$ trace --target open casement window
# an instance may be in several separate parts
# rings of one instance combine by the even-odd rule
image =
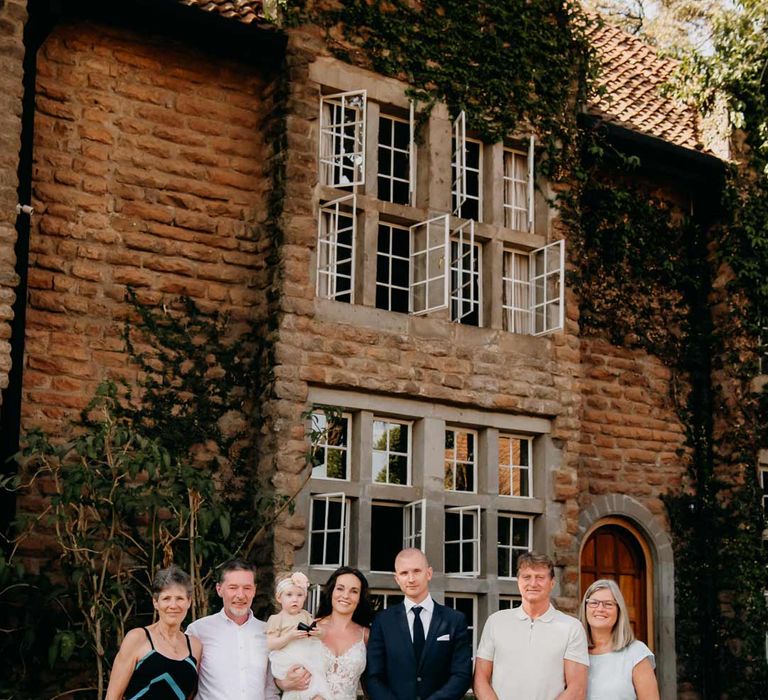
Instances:
[[[534,196],[534,137],[530,136],[528,146],[527,153],[522,150],[504,148],[503,178],[504,192],[504,225],[515,230],[533,232]]]
[[[562,329],[564,325],[564,274],[565,262],[563,241],[559,241],[528,253],[515,250],[505,250],[503,254],[502,291],[503,326],[508,332],[539,335]]]
[[[472,325],[480,325],[480,287],[479,246],[475,245],[474,230],[474,221],[470,220],[455,229],[452,236],[451,247],[451,321]]]
[[[311,566],[326,567],[336,567],[345,565],[347,561],[348,531],[349,516],[346,498],[344,493],[328,493],[313,496],[311,501],[309,561]]]
[[[409,289],[409,312],[416,315],[422,315],[448,306],[449,296],[449,279],[447,268],[450,260],[449,219],[447,214],[410,226],[411,242]]]
[[[416,205],[416,160],[417,152],[415,136],[416,125],[415,118],[415,103],[410,100],[409,107],[409,130],[410,134],[409,149],[409,203],[412,207]]]
[[[354,261],[356,238],[356,195],[348,195],[321,205],[318,226],[317,272],[317,293],[319,297],[350,303],[354,302]]]
[[[366,90],[361,90],[325,96],[321,97],[320,124],[320,183],[332,187],[346,187],[365,184],[365,152]]]
[[[453,213],[458,216],[462,206],[467,201],[467,158],[466,135],[466,119],[465,114],[463,110],[453,122],[453,152],[452,156],[453,174],[452,190],[453,198]]]
[[[426,526],[426,498],[406,504],[403,508],[403,548],[416,548],[425,551]]]
[[[445,555],[444,570],[446,574],[465,576],[478,576],[480,572],[480,506],[472,506],[447,508],[445,512]]]
[[[561,240],[531,252],[532,268],[532,277],[531,281],[532,297],[533,335],[540,335],[564,328],[564,270],[565,266],[564,247],[564,241]]]

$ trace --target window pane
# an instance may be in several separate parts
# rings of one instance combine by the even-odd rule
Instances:
[[[458,513],[446,513],[445,518],[445,537],[446,541],[454,541],[459,539],[460,530],[459,532],[460,521]]]
[[[407,461],[407,456],[397,456],[391,456],[389,466],[389,482],[395,484],[408,484]]]

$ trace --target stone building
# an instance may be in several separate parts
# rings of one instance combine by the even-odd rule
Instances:
[[[103,376],[132,374],[120,336],[128,285],[152,304],[179,293],[245,321],[275,320],[275,381],[262,457],[279,492],[292,494],[303,481],[307,406],[330,405],[340,409],[298,508],[275,529],[276,567],[304,566],[315,583],[344,561],[370,573],[370,583],[383,605],[398,595],[391,574],[394,553],[405,544],[423,547],[435,568],[434,595],[468,614],[476,641],[488,614],[516,602],[514,563],[519,551],[548,551],[558,563],[558,604],[572,611],[584,586],[596,577],[616,576],[626,592],[636,633],[656,650],[664,698],[676,697],[674,562],[662,495],[680,487],[686,467],[684,431],[670,398],[670,370],[653,356],[580,334],[578,301],[564,283],[569,254],[567,232],[548,202],[553,189],[536,171],[539,144],[528,134],[514,134],[504,143],[484,143],[441,104],[432,111],[417,142],[407,85],[335,59],[314,26],[281,31],[265,20],[260,0],[69,2],[0,1],[0,380],[4,391],[0,416],[5,455],[13,451],[20,432],[36,424],[53,429],[84,406]],[[639,42],[607,27],[592,37],[606,66],[607,95],[588,109],[621,148],[644,155],[640,176],[686,210],[705,208],[720,161],[702,148],[694,115],[657,90],[672,66]],[[265,226],[277,159],[285,165],[281,239],[271,238]],[[274,138],[284,105],[285,150]],[[34,214],[16,213],[16,203],[33,206]]]

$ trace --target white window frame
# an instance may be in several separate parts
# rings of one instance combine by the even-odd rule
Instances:
[[[322,590],[322,584],[311,584],[309,588],[305,606],[312,616],[315,617],[320,605]]]
[[[520,149],[505,147],[503,156],[504,160],[503,167],[503,202],[505,226],[514,230],[524,230],[532,233],[534,225],[534,137],[530,135],[527,152]],[[515,160],[518,158],[526,160],[526,182],[515,177]],[[525,206],[518,202],[515,195],[516,189],[514,184],[525,184]],[[520,228],[515,226],[515,220],[518,216],[525,221],[525,226]],[[507,167],[508,157],[512,159],[511,168]],[[507,198],[507,193],[511,193],[511,200]]]
[[[476,577],[480,576],[481,560],[480,542],[481,508],[478,504],[469,506],[453,507],[446,508],[444,515],[455,513],[459,515],[459,539],[449,541],[444,528],[444,545],[459,544],[459,572],[448,572],[444,546],[444,572],[447,577]],[[463,518],[464,514],[473,514],[475,523],[475,532],[473,537],[465,538],[463,533],[464,527]],[[468,542],[473,543],[474,547],[474,554],[470,570],[465,570],[464,563],[463,544]]]
[[[474,660],[477,649],[477,629],[479,624],[478,615],[478,594],[462,593],[446,592],[444,595],[444,604],[455,610],[459,609],[449,603],[448,598],[468,600],[472,600],[472,620],[467,620],[468,627],[471,631],[472,641],[472,657]]]
[[[529,253],[506,247],[503,249],[502,272],[502,304],[504,329],[509,332],[523,334],[532,334],[532,299],[531,276],[532,261]],[[523,261],[525,268],[525,274],[521,274]]]
[[[397,204],[412,205],[414,188],[413,181],[414,168],[412,161],[415,150],[413,140],[413,115],[411,110],[408,120],[386,113],[381,113],[379,118],[408,125],[409,139],[407,150],[396,148],[394,144],[394,128],[392,133],[393,141],[391,145],[383,145],[381,139],[381,129],[379,133],[379,141],[377,145],[377,152],[382,149],[388,152],[390,160],[390,174],[386,175],[381,173],[381,161],[377,159],[377,189],[379,179],[384,179],[390,181],[390,194],[394,193],[394,182],[404,182],[403,178],[394,176],[394,153],[405,153],[408,157],[408,165],[407,178],[408,194],[406,202],[397,202]],[[379,189],[378,200],[393,202],[392,196],[388,199],[383,199]]]
[[[377,294],[379,288],[383,288],[387,290],[387,298],[388,302],[386,310],[392,310],[392,290],[400,290],[404,292],[408,295],[410,309],[410,278],[412,237],[409,227],[380,220],[377,229],[377,245],[376,258],[377,262],[376,266],[377,274],[375,285]],[[407,286],[403,288],[392,283],[392,273],[393,261],[397,261],[404,262],[408,267],[409,273]],[[402,231],[404,236],[408,237],[409,256],[406,258],[393,254],[392,247],[393,230]],[[390,243],[388,251],[384,253],[378,250],[378,237],[380,234],[379,227],[386,227],[390,229]],[[389,280],[386,282],[380,282],[378,278],[378,261],[380,257],[387,259],[387,267]]]
[[[454,433],[454,440],[453,455],[450,461],[445,455],[445,447],[443,459],[444,464],[449,461],[452,463],[452,479],[454,488],[444,488],[445,492],[466,493],[477,493],[478,483],[477,485],[478,473],[478,432],[474,430],[450,426],[445,426],[445,433],[451,432]],[[473,453],[474,459],[472,463],[472,478],[473,490],[459,490],[455,488],[457,480],[456,476],[457,472],[457,467],[458,463],[465,464],[465,462],[457,460],[456,455],[456,439],[455,435],[459,433],[465,433],[473,435]]]
[[[507,550],[507,559],[509,566],[510,574],[507,576],[502,576],[499,572],[499,579],[506,580],[517,580],[517,574],[513,562],[513,554],[516,552],[532,552],[533,542],[533,536],[534,516],[504,512],[499,512],[497,516],[498,520],[506,519],[510,521],[510,541],[509,545],[502,545],[497,541],[497,547],[499,551],[503,550]],[[525,548],[513,546],[514,532],[514,520],[528,521],[528,542]],[[497,533],[498,531],[498,522],[497,524]]]
[[[388,599],[394,596],[397,596],[403,599],[406,598],[402,592],[389,589],[370,589],[369,594],[372,596],[383,596],[383,605],[382,610],[389,608]],[[398,601],[395,605],[399,603],[403,601]]]
[[[451,283],[455,274],[457,285],[456,294],[451,284],[451,303],[456,302],[458,315],[454,318],[451,313],[453,323],[462,323],[464,318],[470,315],[477,308],[478,326],[482,326],[482,267],[481,262],[482,246],[475,241],[474,230],[475,220],[469,220],[455,228],[450,243],[457,243],[457,250],[456,267],[452,254],[450,255]],[[467,275],[469,279],[469,297],[465,300],[464,295],[466,285],[461,282]],[[469,303],[469,311],[462,314],[461,310],[465,303]],[[477,282],[477,298],[475,298],[475,278]],[[464,247],[468,247],[468,253],[463,253]]]
[[[371,450],[372,454],[371,465],[371,480],[373,484],[384,484],[394,486],[410,486],[412,483],[412,471],[411,473],[413,439],[412,422],[404,420],[391,418],[382,416],[373,416],[373,423],[378,422],[384,422],[388,424],[394,424],[407,427],[408,431],[408,450],[405,454],[407,463],[406,470],[406,482],[403,484],[398,484],[388,481],[379,481],[375,479],[377,475],[373,473],[375,468],[373,461],[373,453],[378,452],[383,452],[387,457],[391,454],[397,455],[401,455],[404,453],[394,452],[389,448],[389,433],[387,430],[387,448],[383,450],[373,447],[373,440]],[[389,477],[389,463],[387,458],[387,477]]]
[[[403,548],[416,548],[426,552],[426,537],[427,533],[426,524],[426,499],[420,499],[403,505]]]
[[[441,309],[447,308],[450,300],[450,279],[448,273],[450,262],[450,236],[448,215],[444,214],[415,224],[410,227],[411,247],[409,274],[409,313],[413,315],[423,315]],[[424,243],[425,248],[416,250],[417,230],[421,227],[425,227]],[[432,300],[430,296],[433,283],[440,283],[439,287],[442,291],[442,299]],[[423,289],[423,309],[417,302],[419,298],[418,292]],[[424,272],[418,280],[416,274],[417,267]],[[423,258],[423,267],[418,266]]]
[[[357,90],[321,96],[320,102],[319,143],[320,182],[324,185],[337,188],[352,187],[365,184],[366,125],[367,113],[367,90]],[[346,151],[346,129],[351,126],[354,130],[353,141],[355,147],[350,151]],[[354,175],[349,182],[344,182],[340,175],[351,167]],[[335,110],[341,110],[342,121],[338,122],[334,121]],[[346,120],[347,110],[353,110],[355,118],[349,121]],[[346,158],[352,161],[351,166],[344,163]]]
[[[531,272],[533,335],[542,335],[564,328],[565,301],[564,275],[565,265],[564,241],[560,240],[531,252],[532,267]],[[552,278],[556,278],[559,289],[559,293],[556,298],[548,298],[548,285]],[[548,311],[551,306],[557,306],[557,320],[552,326],[549,322]],[[543,260],[541,266],[542,272],[537,274],[538,260]],[[550,270],[550,261],[555,258],[555,268]],[[539,325],[539,312],[541,320]]]
[[[319,448],[324,450],[325,459],[322,464],[317,465],[313,467],[312,478],[321,480],[349,482],[351,478],[350,474],[351,468],[350,460],[351,420],[351,414],[347,413],[342,413],[338,419],[346,421],[346,428],[347,444],[342,447],[335,445],[329,445],[327,442],[327,434],[323,438],[322,442],[318,441],[313,447],[315,454]],[[327,449],[345,452],[345,478],[340,478],[327,476]],[[316,424],[316,418],[321,418],[326,421],[326,428],[322,429],[327,431],[327,425],[328,417],[323,411],[313,411],[311,418],[313,429]],[[325,476],[315,475],[315,469],[319,469],[325,467]]]
[[[455,205],[452,214],[457,215],[467,198],[467,187],[466,176],[467,172],[466,155],[466,119],[465,112],[462,110],[453,122],[453,149],[452,158],[453,170],[452,193],[455,198]]]
[[[333,569],[347,564],[348,558],[349,532],[349,509],[347,505],[346,495],[342,492],[313,494],[311,498],[310,507],[308,561],[313,568],[320,569]],[[328,518],[329,510],[328,505],[331,501],[336,502],[341,501],[341,520],[339,551],[339,563],[327,563],[327,546],[328,534],[338,530],[328,528]],[[313,535],[317,533],[323,533],[323,551],[321,559],[323,563],[319,564],[312,564],[313,556],[312,547]],[[324,500],[326,504],[325,509],[325,520],[323,529],[313,530],[315,502]]]
[[[410,137],[409,148],[410,152],[409,165],[410,169],[409,178],[409,204],[415,207],[416,199],[416,165],[417,149],[415,136],[416,126],[415,103],[412,99],[409,103],[409,121]]]
[[[355,303],[355,266],[357,217],[356,194],[344,196],[321,205],[318,218],[317,269],[316,291],[317,297],[335,300],[343,296],[349,295],[349,303]],[[349,246],[339,243],[339,220],[342,216],[351,218],[351,242]],[[342,275],[338,273],[339,264],[350,261],[350,275]],[[349,289],[338,291],[338,282],[341,278],[349,280]],[[347,248],[349,257],[339,258]],[[351,206],[351,212],[346,210]]]
[[[498,610],[507,609],[512,609],[518,607],[522,604],[522,599],[520,595],[516,594],[499,594],[499,603]],[[500,604],[502,600],[509,601],[510,605],[509,608],[502,608]],[[517,603],[517,605],[513,605],[513,603]]]
[[[528,458],[528,466],[517,464],[502,464],[501,459],[501,454],[499,454],[498,465],[498,470],[499,496],[506,497],[533,498],[533,440],[531,437],[509,433],[500,433],[498,437],[499,444],[504,440],[518,440],[524,443]],[[514,482],[513,475],[515,468],[521,472],[520,480],[522,484],[523,477],[522,472],[527,470],[527,475],[526,479],[528,488],[528,496],[524,496],[519,493],[512,493],[512,486]],[[509,474],[510,494],[505,494],[501,493],[501,474],[502,468],[509,469]],[[514,450],[509,449],[510,458]]]
[[[768,465],[761,465],[758,467],[759,491],[762,494],[761,499],[763,512],[767,522],[768,520]]]

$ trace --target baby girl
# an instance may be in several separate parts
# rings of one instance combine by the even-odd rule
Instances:
[[[322,642],[309,634],[316,634],[312,617],[308,611],[303,608],[307,595],[309,580],[302,572],[295,572],[278,581],[276,588],[276,598],[281,608],[280,612],[268,618],[266,631],[270,662],[273,676],[280,680],[285,679],[289,669],[295,665],[300,665],[311,673],[311,683],[306,691],[289,691],[283,695],[283,700],[333,700],[325,675],[325,668]]]

